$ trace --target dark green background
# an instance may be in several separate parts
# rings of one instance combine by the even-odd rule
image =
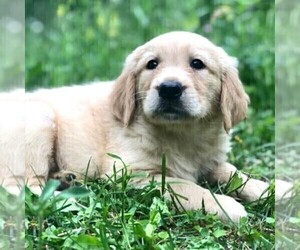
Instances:
[[[159,34],[174,30],[185,30],[202,34],[224,48],[230,54],[238,58],[241,77],[252,100],[252,106],[256,109],[274,109],[274,1],[249,1],[245,0],[231,1],[216,1],[196,0],[182,1],[164,0],[160,1],[118,0],[110,1],[106,0],[98,1],[83,0],[79,1],[72,0],[58,1],[38,0],[40,1],[26,0],[26,88],[49,87],[85,82],[97,79],[105,80],[116,78],[120,73],[124,59],[129,52],[146,41]]]

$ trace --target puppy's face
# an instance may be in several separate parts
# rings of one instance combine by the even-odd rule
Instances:
[[[130,120],[133,115],[132,110],[135,110],[136,106],[142,109],[142,113],[151,123],[160,124],[180,123],[193,121],[207,117],[219,111],[224,114],[224,124],[226,129],[231,128],[235,116],[238,121],[244,117],[248,99],[238,79],[237,72],[235,66],[235,61],[224,52],[221,48],[217,47],[205,38],[194,33],[182,32],[171,32],[157,37],[137,49],[128,57],[122,74],[117,81],[117,86],[116,91],[112,94],[119,96],[121,102],[129,98],[132,99],[124,103],[117,103],[115,111],[116,116],[125,122]],[[230,103],[226,104],[222,103],[228,99],[236,99],[240,96],[243,100],[241,104],[238,100],[235,104]],[[242,105],[244,110],[236,112],[236,105]],[[236,92],[232,96],[228,97],[228,91]],[[222,105],[229,105],[228,108],[222,108]],[[225,116],[228,116],[226,125]],[[115,100],[112,102],[119,102]]]
[[[151,41],[140,48],[141,55],[137,61],[137,65],[139,72],[137,75],[137,99],[141,101],[143,113],[152,123],[178,123],[206,117],[212,113],[218,103],[221,87],[221,73],[219,59],[213,45],[205,39],[197,35],[188,33],[170,33],[156,38]]]

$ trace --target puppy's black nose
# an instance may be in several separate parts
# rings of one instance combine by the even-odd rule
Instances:
[[[167,81],[162,83],[157,87],[159,95],[159,96],[165,99],[172,100],[177,99],[181,96],[183,91],[183,87],[181,83],[174,81]]]

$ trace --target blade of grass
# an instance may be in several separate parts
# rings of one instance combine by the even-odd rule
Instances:
[[[89,159],[85,173],[84,179],[84,183],[86,186],[87,181],[88,177],[87,179],[88,175],[88,173],[91,161],[91,156]]]
[[[229,221],[231,225],[232,224],[233,226],[237,226],[235,224],[231,219],[227,213],[221,205],[216,197],[214,193],[211,189],[207,182],[206,181],[206,185],[211,194],[218,205],[221,209],[222,211],[225,215]]]
[[[166,157],[164,153],[163,152],[162,158],[162,162],[161,167],[162,175],[161,173],[162,177],[162,182],[161,189],[162,197],[163,197],[165,193],[166,179]]]
[[[42,192],[40,198],[39,196],[39,201],[40,205],[44,205],[50,198],[50,197],[54,195],[54,193],[59,185],[60,185],[60,181],[52,179],[50,179],[45,185]]]

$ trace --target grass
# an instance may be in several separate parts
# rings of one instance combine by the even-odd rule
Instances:
[[[145,186],[138,189],[131,181],[142,176],[135,176],[129,173],[129,168],[124,162],[124,168],[117,173],[105,180],[101,179],[90,181],[62,192],[58,196],[54,196],[54,192],[59,183],[53,179],[47,183],[40,198],[36,196],[26,189],[26,248],[31,249],[88,249],[228,249],[272,249],[275,235],[274,230],[274,191],[266,198],[254,203],[244,203],[249,213],[249,218],[242,220],[239,225],[221,222],[215,215],[206,213],[205,209],[198,211],[179,211],[175,202],[164,199],[163,193],[170,188],[163,178],[161,182],[151,181]],[[239,178],[236,174],[229,185],[215,188],[213,192],[233,192],[239,185]],[[162,169],[166,168],[164,156],[162,162]],[[173,201],[176,200],[176,194],[173,194]],[[110,155],[118,160],[118,156]],[[76,200],[70,199],[76,195]]]
[[[40,197],[30,192],[29,188],[25,188],[25,209],[26,213],[25,224],[25,235],[18,235],[25,240],[26,249],[272,249],[275,235],[274,230],[274,208],[273,204],[274,192],[270,192],[269,197],[253,203],[244,203],[249,213],[249,218],[243,219],[239,225],[221,222],[215,215],[206,213],[205,209],[197,211],[179,211],[174,202],[164,199],[162,194],[170,188],[167,183],[152,180],[147,185],[138,189],[132,183],[133,179],[143,177],[130,174],[126,165],[122,170],[107,179],[88,180],[55,196],[55,190],[60,182],[51,179],[45,186]],[[224,193],[233,192],[239,185],[239,178],[237,174],[233,177],[230,185],[216,187],[211,191]],[[173,200],[176,200],[176,194],[173,194]],[[2,235],[7,238],[7,233]]]
[[[18,197],[8,194],[6,190],[0,185],[0,249],[20,249],[24,244],[24,221],[25,213],[24,215],[25,196],[23,191]]]
[[[130,182],[135,178],[140,177],[129,175],[126,166],[119,174],[115,174],[106,180],[100,180],[88,181],[84,184],[64,191],[57,196],[54,195],[55,188],[60,184],[55,180],[49,181],[43,191],[42,195],[38,197],[26,189],[26,239],[26,249],[33,249],[175,249],[271,249],[274,241],[274,220],[273,215],[274,211],[273,202],[274,194],[263,200],[253,203],[244,204],[249,212],[249,218],[241,221],[239,225],[221,222],[215,215],[207,214],[205,210],[190,212],[192,211],[179,212],[173,202],[165,199],[162,195],[163,187],[160,183],[153,181],[139,190]],[[76,196],[76,200],[70,199]]]
[[[293,194],[292,198],[285,202],[278,203],[275,210],[276,214],[276,249],[300,249],[299,245],[300,241],[300,202],[299,161],[300,154],[299,153],[299,144],[291,143],[283,147],[278,147],[277,151],[278,159],[278,165],[276,169],[276,178],[283,176],[290,181],[294,182]]]
[[[300,241],[300,186],[298,181],[294,188],[294,193],[293,197],[286,202],[282,202],[276,205],[276,249],[296,249],[296,250],[300,249],[299,243]]]

